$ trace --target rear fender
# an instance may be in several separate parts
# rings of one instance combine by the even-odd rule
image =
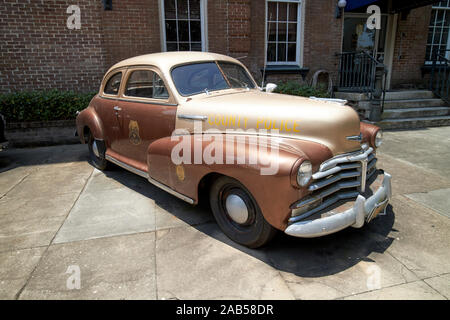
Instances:
[[[81,143],[86,143],[85,130],[83,130],[87,127],[93,135],[95,139],[105,140],[103,124],[100,118],[94,108],[91,105],[79,113],[76,119],[76,123],[77,131],[78,135],[80,138]]]

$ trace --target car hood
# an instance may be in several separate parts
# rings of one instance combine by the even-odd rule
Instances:
[[[230,130],[242,130],[251,134],[255,133],[313,141],[327,146],[334,155],[354,151],[360,149],[360,141],[346,139],[350,136],[356,136],[360,134],[360,122],[358,114],[350,107],[331,102],[320,101],[308,98],[287,95],[262,92],[257,90],[248,90],[224,94],[216,93],[206,94],[189,99],[178,106],[176,129],[185,129],[194,132],[194,123],[201,124],[202,132],[209,129]],[[189,118],[203,117],[203,121],[195,121]],[[261,129],[268,132],[260,132]]]

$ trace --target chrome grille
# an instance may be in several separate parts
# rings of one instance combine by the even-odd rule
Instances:
[[[353,153],[346,154],[335,157],[322,163],[318,171],[312,176],[313,180],[307,189],[312,192],[309,196],[294,203],[291,207],[294,211],[300,211],[301,213],[289,219],[290,223],[299,221],[308,217],[328,207],[341,200],[356,198],[364,190],[366,183],[376,171],[376,164],[377,160],[373,148],[370,148]],[[307,208],[306,212],[301,212],[303,208]],[[315,205],[311,210],[311,204]]]

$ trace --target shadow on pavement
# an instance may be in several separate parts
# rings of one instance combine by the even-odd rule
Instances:
[[[335,274],[347,269],[361,261],[372,261],[368,256],[373,252],[382,253],[390,246],[394,239],[388,236],[390,232],[395,231],[393,227],[395,215],[391,205],[387,206],[386,215],[377,217],[369,224],[360,229],[349,228],[335,234],[319,238],[304,239],[288,236],[280,231],[274,239],[265,247],[258,249],[251,249],[238,245],[224,235],[215,222],[207,201],[201,201],[199,205],[194,207],[152,185],[143,178],[139,177],[120,168],[116,168],[112,171],[105,172],[106,175],[139,193],[154,200],[157,205],[171,214],[189,224],[194,228],[207,235],[258,259],[281,271],[288,272],[303,277],[320,277]],[[195,224],[193,215],[209,216],[208,223]]]
[[[238,245],[225,236],[215,222],[207,201],[203,201],[196,207],[192,206],[154,186],[145,179],[118,167],[113,166],[112,170],[104,172],[106,176],[111,178],[123,185],[153,200],[160,207],[204,234],[220,241],[266,263],[278,270],[294,274],[303,277],[318,277],[336,274],[349,268],[361,261],[372,261],[367,257],[372,253],[383,253],[395,239],[387,236],[393,231],[395,216],[392,206],[388,206],[386,215],[378,217],[369,224],[360,229],[349,228],[335,234],[319,238],[305,239],[291,237],[279,232],[272,242],[263,248],[255,250]],[[20,166],[26,166],[83,161],[87,161],[89,157],[86,145],[72,146],[49,147],[39,148],[38,152],[32,149],[12,149],[0,155],[0,173]]]
[[[28,148],[19,148],[7,149],[0,152],[0,173],[22,166],[30,166],[52,164],[88,161],[89,155],[86,145],[78,144],[76,145],[66,145],[46,147]]]

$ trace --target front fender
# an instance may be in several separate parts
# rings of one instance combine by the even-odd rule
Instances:
[[[80,138],[81,143],[86,143],[86,140],[84,136],[84,127],[88,127],[93,134],[94,138],[104,140],[105,138],[103,124],[100,118],[95,110],[92,106],[88,106],[88,107],[80,112],[77,117],[76,120],[77,133]]]
[[[360,130],[363,136],[363,138],[362,142],[366,142],[370,144],[375,150],[376,148],[375,143],[375,139],[377,132],[381,129],[377,126],[372,124],[361,122],[360,125]]]
[[[222,139],[221,146],[224,154],[223,163],[207,163],[202,156],[195,158],[196,147],[203,154],[211,142],[203,140],[201,135],[185,135],[174,138],[166,137],[155,141],[148,148],[148,169],[150,177],[191,198],[197,203],[198,197],[199,184],[202,178],[211,173],[221,174],[236,179],[248,189],[256,200],[266,220],[277,229],[284,230],[291,213],[289,206],[309,193],[306,188],[299,188],[293,185],[292,180],[293,169],[300,158],[310,159],[315,169],[325,160],[331,156],[331,151],[323,145],[313,142],[293,139],[267,138],[257,141],[255,150],[255,141],[246,136],[244,140],[241,135],[239,140],[237,136],[226,134],[227,139],[234,139],[234,144],[228,144],[226,139]],[[172,158],[173,150],[180,150],[180,142],[186,146],[179,154],[190,159],[178,165]],[[249,154],[259,149],[257,163],[249,163]],[[245,151],[246,159],[245,163],[238,163],[238,150]],[[279,145],[278,152],[274,149],[262,147],[276,141]],[[190,153],[189,158],[186,153]],[[276,171],[272,170],[276,166]]]

